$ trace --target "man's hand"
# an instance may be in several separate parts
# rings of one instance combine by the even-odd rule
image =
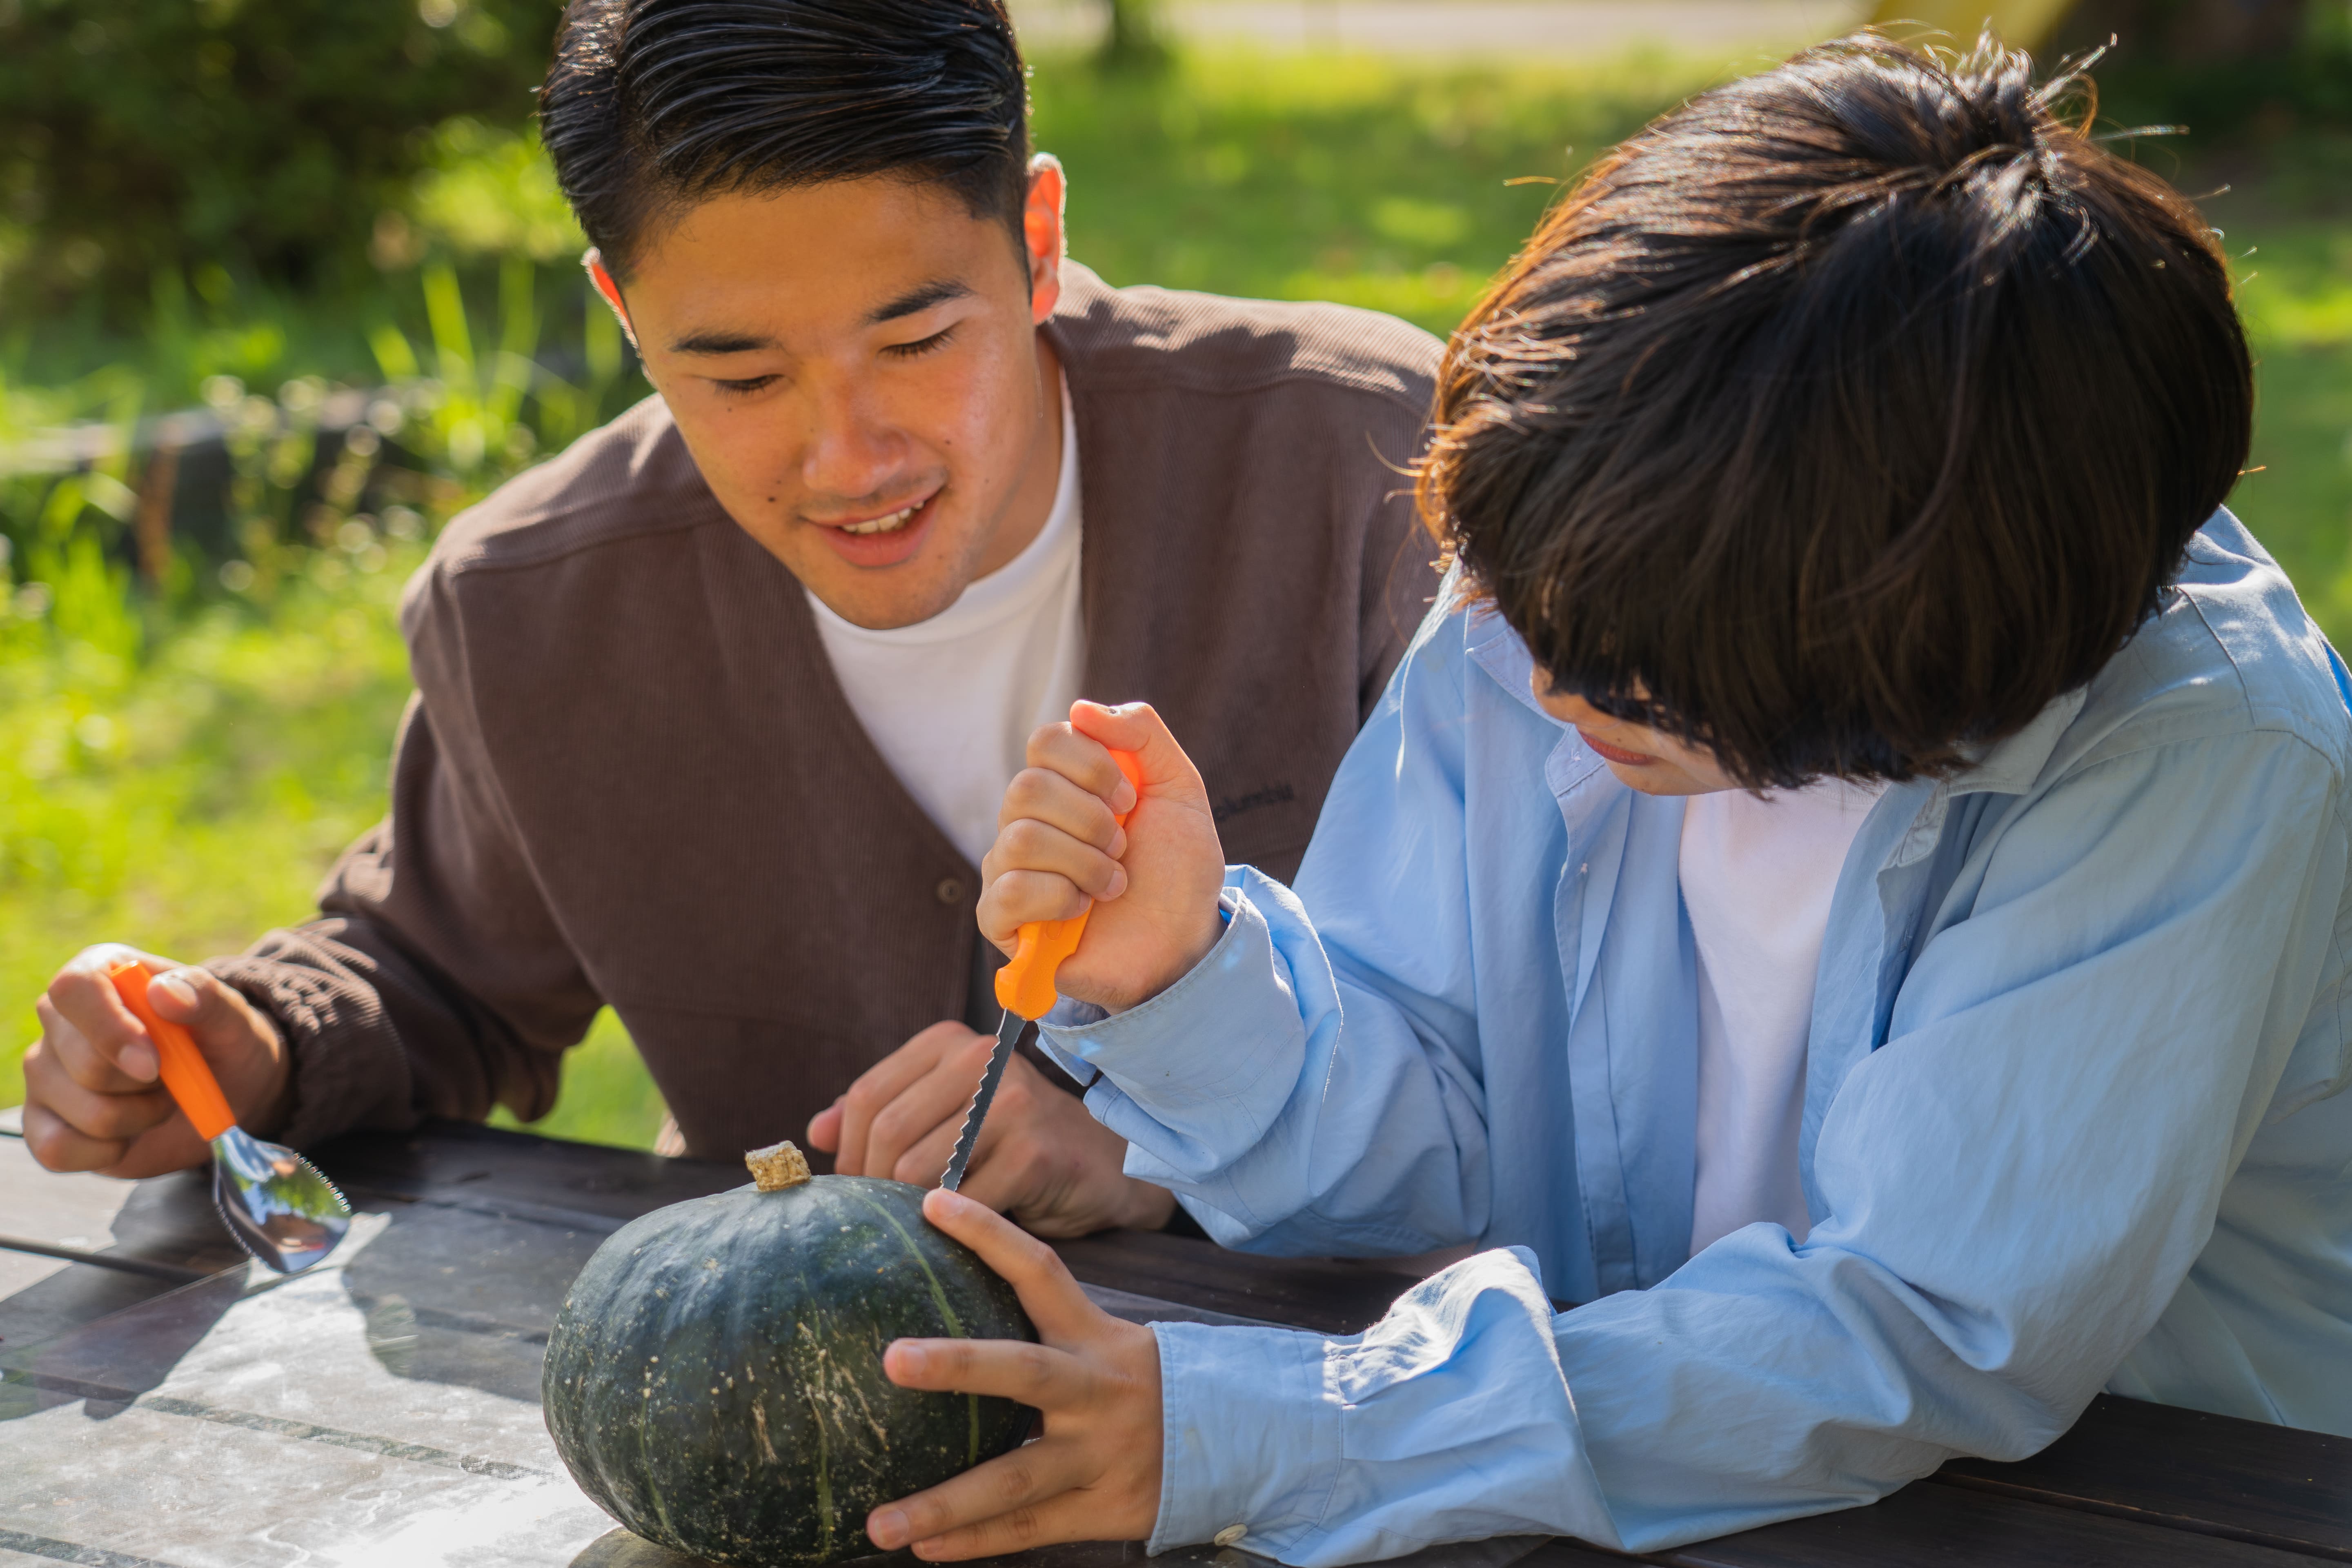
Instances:
[[[1083,941],[1056,974],[1060,994],[1120,1012],[1148,1000],[1189,973],[1214,945],[1223,929],[1218,907],[1225,864],[1202,776],[1153,710],[1141,702],[1113,708],[1079,701],[1068,723],[1042,727],[1030,738],[1026,766],[1008,788],[995,844],[983,860],[979,920],[982,934],[1010,955],[1024,923],[1071,918],[1093,906]],[[1109,756],[1112,748],[1137,754],[1141,788],[1130,785]],[[1123,829],[1114,814],[1133,806]]]
[[[142,1177],[200,1164],[209,1152],[160,1084],[158,1057],[146,1030],[122,1003],[106,974],[109,966],[126,958],[142,959],[157,972],[148,992],[157,1016],[187,1026],[243,1127],[265,1136],[275,1130],[290,1109],[290,1068],[275,1024],[210,973],[114,943],[84,949],[59,971],[35,1006],[44,1032],[25,1056],[24,1137],[36,1160],[52,1171],[96,1171],[119,1177]]]
[[[885,1373],[901,1386],[1013,1398],[1041,1412],[1044,1434],[1036,1440],[924,1492],[875,1510],[866,1522],[867,1536],[885,1551],[908,1546],[922,1560],[950,1561],[1001,1554],[1056,1542],[1147,1539],[1157,1522],[1162,1456],[1161,1385],[1156,1337],[1149,1328],[1114,1319],[1089,1301],[1052,1249],[961,1194],[934,1190],[923,1202],[927,1219],[968,1246],[1014,1287],[1043,1342],[950,1340],[897,1340],[884,1354]]]
[[[1038,1236],[1075,1237],[1114,1226],[1155,1229],[1167,1223],[1175,1203],[1169,1192],[1124,1175],[1125,1141],[1093,1120],[1079,1100],[1049,1083],[1030,1063],[1016,1055],[1009,1061],[961,1190],[967,1197],[1010,1215]],[[807,1131],[812,1146],[835,1154],[835,1171],[936,1186],[943,1173],[994,1040],[951,1021],[926,1029],[860,1077],[836,1104],[814,1117]]]

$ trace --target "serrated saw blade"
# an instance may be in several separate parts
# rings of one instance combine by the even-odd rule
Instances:
[[[940,1184],[948,1191],[958,1191],[973,1152],[982,1127],[1014,1047],[1027,1021],[1009,1008],[1004,1013],[987,1066],[958,1136]]]

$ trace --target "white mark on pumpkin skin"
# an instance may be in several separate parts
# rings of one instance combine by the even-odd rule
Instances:
[[[835,1359],[831,1349],[806,1321],[796,1325],[796,1332],[809,1342],[810,1360],[802,1381],[803,1393],[821,1422],[826,1414],[845,1428],[854,1420],[865,1424],[886,1452],[889,1447],[888,1430],[877,1420],[861,1383]],[[852,1400],[858,1406],[854,1412],[848,1406]]]
[[[751,1407],[757,1445],[765,1461],[772,1465],[778,1463],[779,1458],[772,1446],[769,1434],[763,1402],[755,1400]]]
[[[835,1508],[830,1483],[830,1457],[824,1422],[811,1400],[817,1447],[817,1463],[814,1479],[818,1505],[821,1510],[821,1529],[818,1556],[822,1559],[831,1557],[835,1530]]]
[[[845,1377],[842,1384],[857,1404],[863,1419],[885,1452],[890,1447],[888,1431],[876,1417],[864,1388],[858,1380]]]

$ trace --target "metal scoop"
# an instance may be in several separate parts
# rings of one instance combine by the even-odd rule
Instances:
[[[306,1268],[327,1256],[351,1227],[351,1208],[334,1186],[308,1161],[283,1146],[257,1140],[240,1129],[206,1061],[184,1027],[159,1018],[147,995],[152,971],[139,960],[126,960],[109,968],[108,976],[121,999],[146,1029],[155,1047],[163,1083],[200,1136],[208,1140],[215,1160],[214,1200],[227,1230],[251,1256],[273,1271],[287,1275]]]

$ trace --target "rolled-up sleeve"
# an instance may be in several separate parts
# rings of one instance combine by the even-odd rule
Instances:
[[[1460,661],[1432,657],[1426,630],[1338,777],[1305,874],[1323,900],[1365,915],[1358,936],[1416,956],[1420,968],[1372,967],[1344,943],[1329,944],[1293,890],[1246,867],[1228,868],[1224,896],[1229,922],[1217,946],[1184,978],[1146,1004],[1107,1019],[1074,1009],[1046,1017],[1040,1042],[1085,1084],[1093,1114],[1129,1141],[1128,1173],[1172,1190],[1221,1245],[1280,1255],[1407,1255],[1476,1240],[1488,1225],[1487,1139],[1469,953],[1460,730],[1423,710],[1459,706]]]
[[[1477,1255],[1414,1287],[1368,1332],[1337,1339],[1279,1331],[1160,1324],[1165,1428],[1161,1510],[1151,1550],[1211,1539],[1239,1526],[1249,1549],[1300,1564],[1345,1563],[1402,1555],[1433,1542],[1507,1534],[1570,1534],[1607,1542],[1612,1529],[1600,1488],[1580,1453],[1579,1428],[1552,1344],[1552,1316],[1529,1253],[1515,1247]]]

